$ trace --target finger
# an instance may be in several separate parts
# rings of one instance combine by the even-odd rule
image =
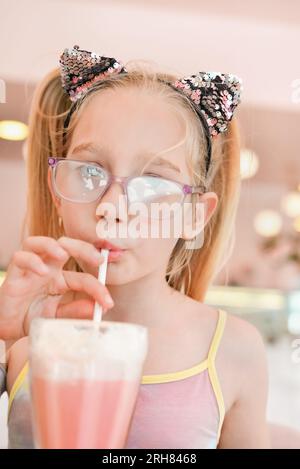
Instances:
[[[113,307],[114,303],[106,286],[99,282],[95,277],[90,274],[85,273],[81,273],[70,271],[62,271],[66,284],[69,290],[79,291],[83,291],[93,298],[97,302],[104,307],[109,308]]]
[[[7,268],[6,270],[6,274],[4,282],[7,283],[11,277],[14,281],[18,278],[21,277],[23,277],[23,270],[18,267],[15,263],[13,259],[13,255],[12,255]]]
[[[56,313],[56,318],[64,318],[93,319],[94,301],[85,299],[81,299],[79,300],[73,301],[69,303],[65,304],[58,305]]]
[[[92,300],[85,299],[81,299],[65,304],[60,304],[57,309],[56,316],[58,318],[72,318],[93,319],[94,308],[95,302],[91,299]],[[107,312],[107,308],[103,307],[103,316]]]
[[[19,268],[23,270],[27,270],[43,276],[49,274],[50,271],[49,268],[42,260],[38,255],[32,252],[24,251],[16,251],[13,256],[13,261],[15,265]]]
[[[104,260],[104,258],[96,247],[89,243],[85,241],[77,239],[67,237],[63,237],[59,238],[58,241],[59,245],[73,257],[80,260],[99,266]]]
[[[58,241],[53,238],[44,236],[31,236],[26,238],[23,244],[23,250],[28,251],[32,251],[38,254],[49,255],[47,256],[53,257],[57,259],[66,261],[69,257],[68,252],[64,250],[62,246],[58,242]]]

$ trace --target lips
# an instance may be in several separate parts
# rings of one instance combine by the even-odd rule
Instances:
[[[109,251],[108,262],[113,262],[119,260],[119,259],[127,250],[111,243],[106,240],[99,240],[92,244],[99,250],[104,249],[108,249]]]

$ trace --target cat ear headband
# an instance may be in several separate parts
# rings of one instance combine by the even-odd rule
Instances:
[[[240,102],[240,97],[242,89],[242,82],[240,78],[231,74],[215,72],[198,72],[198,73],[179,79],[174,82],[163,82],[187,96],[191,102],[204,127],[208,153],[206,161],[206,172],[209,168],[211,157],[211,138],[227,130],[228,123],[232,118],[235,109]],[[69,96],[72,104],[64,124],[64,129],[68,127],[71,116],[76,108],[77,101],[85,95],[93,83],[115,74],[128,72],[121,62],[113,58],[105,57],[90,51],[82,50],[76,44],[73,48],[64,50],[59,59],[62,86]]]

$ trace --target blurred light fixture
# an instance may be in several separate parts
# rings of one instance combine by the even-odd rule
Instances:
[[[259,160],[257,155],[253,150],[246,148],[245,148],[241,150],[240,161],[240,170],[241,178],[243,179],[247,179],[253,177],[257,172],[259,165]]]
[[[292,217],[296,217],[300,216],[300,193],[296,191],[292,191],[283,196],[281,203],[281,205],[282,209],[287,216]]]
[[[1,121],[0,122],[0,138],[7,140],[11,140],[16,141],[23,140],[27,137],[28,133],[28,126],[25,124],[19,121],[9,120],[3,120]]]
[[[273,312],[277,310],[280,311],[286,310],[286,300],[282,291],[275,289],[249,288],[245,287],[229,286],[228,285],[224,286],[219,285],[217,286],[210,286],[205,297],[205,301],[213,305],[214,304],[221,305],[225,307],[237,309],[239,313],[253,310],[266,311],[268,310]]]
[[[254,227],[257,233],[262,236],[266,237],[270,237],[278,235],[282,227],[282,219],[281,215],[277,212],[272,210],[263,210],[256,215],[254,219]]]
[[[296,231],[300,233],[300,216],[299,216],[297,217],[296,217],[293,223],[293,227]]]

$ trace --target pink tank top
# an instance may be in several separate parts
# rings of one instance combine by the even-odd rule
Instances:
[[[134,449],[138,448],[155,449],[159,448],[174,449],[192,449],[217,448],[225,412],[224,402],[215,364],[216,355],[222,336],[226,319],[226,311],[219,309],[219,318],[207,358],[200,363],[190,368],[173,373],[143,376],[130,429],[126,448]],[[9,448],[33,448],[33,442],[30,415],[30,402],[28,380],[28,362],[21,371],[12,388],[9,398],[8,431],[9,435]]]

